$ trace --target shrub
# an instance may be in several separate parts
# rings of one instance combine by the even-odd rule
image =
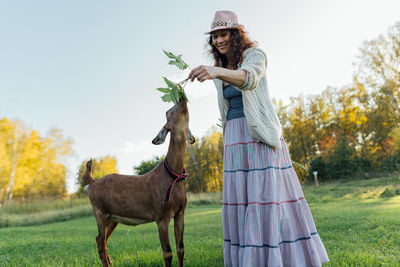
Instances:
[[[348,137],[342,136],[339,141],[336,145],[331,153],[323,157],[319,156],[313,159],[310,164],[309,175],[313,178],[313,172],[318,170],[318,179],[322,181],[327,180],[335,180],[350,177],[358,176],[362,173],[371,171],[372,167],[371,160],[361,157],[353,146],[349,144]]]

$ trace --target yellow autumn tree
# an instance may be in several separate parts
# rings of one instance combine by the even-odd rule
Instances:
[[[223,186],[223,150],[222,133],[213,128],[210,134],[202,138],[201,150],[203,154],[202,159],[202,168],[204,168],[204,173],[207,191],[210,192],[218,192],[222,190]]]
[[[1,118],[0,123],[0,203],[6,202],[11,203],[13,199],[20,200],[26,200],[35,198],[52,197],[62,197],[66,191],[65,183],[67,170],[62,161],[72,153],[71,146],[72,140],[68,138],[64,138],[60,130],[51,130],[46,137],[41,137],[38,132],[27,128],[23,123],[17,120],[11,121],[6,118]]]
[[[1,140],[5,149],[6,156],[2,160],[5,167],[3,170],[1,179],[3,187],[4,193],[2,196],[1,203],[3,203],[6,199],[9,203],[12,201],[14,192],[14,186],[16,182],[16,176],[17,170],[22,153],[24,147],[27,139],[27,130],[21,121],[11,121],[6,118],[2,118],[0,122],[0,130]]]
[[[92,171],[94,179],[98,179],[106,175],[114,173],[118,173],[117,165],[117,161],[115,157],[113,156],[108,155],[106,156],[92,159]],[[84,188],[83,180],[82,178],[85,172],[86,168],[86,164],[88,160],[84,160],[80,165],[78,173],[77,182],[80,186],[77,192],[79,194],[85,193]]]
[[[207,135],[200,138],[196,138],[196,143],[187,147],[187,152],[185,158],[185,164],[189,177],[187,180],[186,185],[188,190],[194,192],[214,192],[221,191],[223,186],[223,147],[222,134],[214,126]]]
[[[9,128],[9,121],[4,118],[0,120],[0,204],[5,197],[9,179],[10,171],[10,160],[7,148],[7,139],[6,129]]]

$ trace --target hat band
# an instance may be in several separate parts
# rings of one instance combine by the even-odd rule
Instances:
[[[239,24],[234,22],[228,21],[217,21],[219,22],[215,22],[211,24],[211,29],[212,29],[218,26],[227,26],[229,27],[236,26]]]

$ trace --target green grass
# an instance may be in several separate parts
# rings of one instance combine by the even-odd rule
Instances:
[[[97,229],[94,217],[86,217],[67,221],[37,226],[0,228],[0,266],[97,266],[101,265],[98,258],[95,240]],[[221,209],[220,205],[207,205],[188,208],[185,217],[185,262],[187,266],[205,266],[204,262],[209,266],[223,266],[222,237]],[[108,245],[110,256],[115,266],[163,266],[162,252],[158,237],[157,227],[155,223],[151,223],[134,227],[119,225],[109,240]],[[174,264],[176,267],[176,254],[174,250],[173,221],[171,221],[170,230],[170,240],[174,253]]]
[[[72,208],[77,207],[85,206],[89,205],[89,200],[87,197],[79,198],[71,198],[69,199],[47,199],[39,201],[33,201],[26,204],[22,204],[6,205],[0,208],[0,215],[9,213],[16,214],[21,214],[21,215],[25,214],[38,213],[50,210],[55,210]]]
[[[304,186],[303,190],[310,207],[320,235],[327,250],[331,261],[324,266],[400,266],[400,221],[400,175],[394,175],[389,177],[360,180],[337,181],[323,184],[319,187],[310,185]]]
[[[309,204],[319,233],[327,250],[331,261],[323,266],[400,266],[400,197],[396,192],[400,184],[400,175],[388,177],[364,180],[344,181],[321,184],[318,188],[311,185],[304,186],[304,193]],[[0,228],[0,266],[99,266],[100,262],[98,258],[95,240],[97,233],[96,225],[93,215],[67,221],[35,226]],[[220,203],[222,194],[188,195],[189,203],[185,217],[185,266],[223,266],[221,207]],[[115,266],[163,266],[162,253],[155,223],[134,227],[119,225],[109,241],[108,245],[111,258]],[[170,235],[171,247],[174,247],[173,229],[171,220]],[[173,248],[174,256],[173,263],[176,267],[176,254]]]
[[[195,194],[189,192],[187,195],[188,202],[187,206],[190,207],[200,205],[219,204],[223,203],[222,202],[222,192],[203,193],[199,193]]]
[[[23,205],[7,205],[1,208],[0,209],[0,228],[14,226],[23,226],[38,225],[48,223],[68,220],[79,217],[92,215],[92,210],[88,198],[83,198],[81,199],[59,200],[35,202]]]
[[[84,196],[80,198],[72,198],[67,200],[39,201],[21,205],[19,204],[5,206],[0,208],[0,228],[4,227],[21,226],[31,226],[49,223],[69,220],[75,218],[92,215],[92,208],[89,200],[87,196]],[[192,207],[200,205],[218,204],[222,203],[222,192],[216,192],[214,193],[203,193],[199,194],[187,193],[188,203],[187,207]]]
[[[400,227],[400,197],[393,197],[395,198],[384,200],[344,200],[335,202],[315,203],[310,203],[310,207],[312,211],[320,235],[326,247],[331,262],[325,266],[400,266],[400,233],[398,230]]]
[[[348,180],[336,181],[324,183],[317,187],[310,185],[303,186],[303,191],[309,202],[326,202],[358,199],[361,200],[376,200],[384,198],[387,196],[392,197],[400,194],[400,175],[394,175],[388,177],[359,180]]]

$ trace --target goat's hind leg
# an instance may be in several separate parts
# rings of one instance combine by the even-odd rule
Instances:
[[[110,263],[107,249],[106,228],[109,223],[107,218],[106,217],[100,210],[96,209],[94,209],[96,219],[98,228],[98,236],[96,237],[96,241],[98,249],[98,253],[103,266],[109,267]]]
[[[106,254],[107,260],[110,265],[112,265],[112,263],[109,257],[109,254],[107,248],[107,243],[109,238],[119,223],[112,221],[106,226],[105,236],[106,248]]]
[[[159,234],[159,236],[163,252],[164,263],[166,267],[170,267],[172,262],[172,251],[170,245],[169,236],[169,232],[168,234],[169,228],[170,218],[166,218],[159,221],[157,222]]]
[[[109,238],[117,226],[118,224],[117,222],[111,221],[107,227],[106,234],[106,242],[107,242]]]

